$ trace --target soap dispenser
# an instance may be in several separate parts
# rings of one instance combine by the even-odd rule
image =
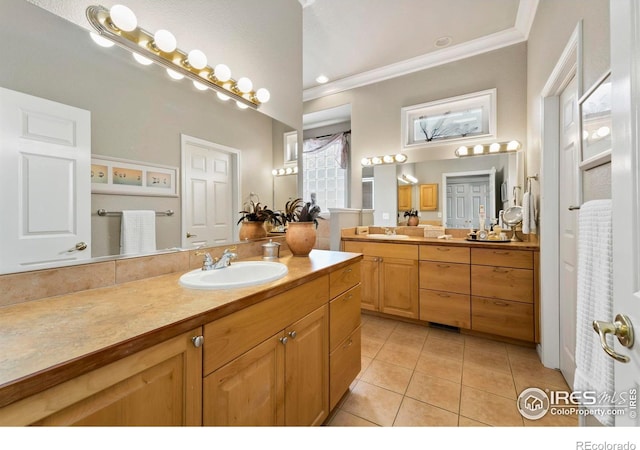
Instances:
[[[279,258],[280,243],[274,242],[270,238],[269,242],[262,245],[263,249],[263,260],[275,260]]]

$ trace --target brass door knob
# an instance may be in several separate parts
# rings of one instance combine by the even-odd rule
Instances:
[[[198,236],[194,234],[192,234],[189,232],[187,232],[186,235],[187,238],[196,237]]]
[[[599,334],[601,346],[606,353],[617,361],[625,363],[629,363],[630,359],[627,355],[622,355],[616,352],[610,347],[606,341],[606,334],[614,334],[622,345],[627,348],[631,348],[634,343],[634,335],[632,323],[626,315],[618,314],[613,323],[601,321],[593,320],[593,329]]]

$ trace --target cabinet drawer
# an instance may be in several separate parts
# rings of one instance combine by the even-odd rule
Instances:
[[[420,260],[426,260],[446,262],[463,263],[469,264],[470,260],[470,249],[466,247],[443,246],[427,245],[422,245],[420,248]]]
[[[368,256],[372,256],[396,258],[418,260],[419,251],[418,249],[419,245],[396,243],[383,243],[354,241],[346,241],[344,244],[344,251],[349,252],[361,253]]]
[[[334,271],[329,274],[330,292],[330,298],[334,298],[338,295],[348,290],[360,282],[361,274],[360,262],[355,263]]]
[[[472,314],[472,330],[527,341],[534,341],[534,328],[533,305],[524,303],[500,300],[472,297],[472,304],[471,308]]]
[[[204,375],[210,373],[253,347],[302,317],[328,302],[329,277],[326,275],[319,278],[219,319],[206,325],[204,329],[204,344],[203,365]]]
[[[420,320],[469,329],[471,328],[471,311],[470,296],[468,295],[436,291],[420,289]]]
[[[530,303],[533,303],[533,270],[502,267],[480,266],[471,265],[471,295],[478,296],[511,300]]]
[[[515,250],[483,249],[471,249],[471,264],[498,266],[528,269],[533,269],[533,251]]]
[[[361,370],[361,327],[358,327],[353,333],[340,343],[336,349],[330,355],[330,410],[333,410],[339,401],[346,392]]]
[[[420,288],[424,289],[428,289],[466,294],[470,294],[470,266],[467,264],[449,263],[426,261],[420,261]]]
[[[330,302],[330,349],[332,350],[360,325],[361,317],[361,286],[358,285],[336,298]]]

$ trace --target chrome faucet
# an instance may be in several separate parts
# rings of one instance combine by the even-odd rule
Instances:
[[[214,260],[211,256],[210,253],[206,252],[205,254],[204,252],[204,258],[202,268],[203,272],[204,271],[210,270],[214,268]]]
[[[221,269],[230,266],[232,259],[237,259],[238,255],[232,251],[237,247],[231,247],[233,248],[228,248],[224,250],[220,258],[216,259],[215,262],[211,268],[214,269]],[[205,269],[203,264],[203,270],[208,270],[210,269]],[[206,263],[206,257],[205,260]]]

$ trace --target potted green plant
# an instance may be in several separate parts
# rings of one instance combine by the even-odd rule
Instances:
[[[285,224],[280,212],[269,209],[267,205],[263,205],[259,202],[255,202],[252,200],[245,204],[244,210],[240,211],[241,216],[237,223],[242,224],[239,233],[239,240],[257,239],[266,237],[267,231],[264,225],[268,223],[275,226]]]
[[[318,225],[318,221],[321,210],[320,206],[312,202],[304,202],[300,197],[287,202],[282,216],[287,226],[285,240],[289,248],[294,256],[307,256],[315,245],[316,239],[316,229]]]
[[[412,226],[417,226],[419,223],[419,214],[417,210],[412,208],[412,209],[408,210],[404,212],[404,217],[407,218],[407,225]]]

